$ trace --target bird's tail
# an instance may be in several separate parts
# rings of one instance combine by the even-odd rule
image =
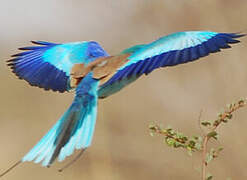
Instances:
[[[73,102],[69,108],[64,114],[48,132],[18,163],[28,161],[33,161],[36,163],[42,163],[42,166],[49,166],[53,163],[56,158],[58,158],[58,161],[62,161],[68,156],[72,155],[75,149],[86,149],[91,143],[93,135],[96,120],[98,95],[97,94],[98,85],[98,81],[93,79],[89,73],[80,83],[77,88],[75,97]]]
[[[58,157],[58,161],[62,161],[68,156],[72,155],[75,149],[84,149],[91,145],[92,138],[96,119],[97,109],[97,95],[98,81],[94,80],[89,76],[84,78],[78,86],[76,90],[76,95],[72,104],[69,108],[60,119],[44,137],[23,157],[22,162],[27,161],[33,161],[36,163],[42,162],[42,166],[48,166],[52,164],[54,160]]]

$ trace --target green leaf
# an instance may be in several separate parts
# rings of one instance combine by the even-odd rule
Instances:
[[[211,126],[211,122],[207,121],[202,121],[201,124],[203,126],[208,127],[206,126]]]
[[[179,132],[176,132],[175,136],[177,137],[175,138],[182,139],[180,140],[186,141],[188,138],[183,134]]]
[[[209,164],[213,159],[213,155],[211,153],[207,153],[206,158],[206,163]]]
[[[240,104],[244,104],[245,100],[242,98],[237,102]]]
[[[227,119],[223,119],[222,121],[223,123],[227,123],[229,121]]]
[[[195,148],[198,150],[201,150],[202,144],[198,142],[195,144]]]
[[[209,176],[205,179],[208,180],[212,180],[213,178],[212,174],[211,176]]]
[[[185,136],[181,138],[183,142],[184,140],[184,142],[188,141],[188,137],[186,136]]]
[[[199,139],[199,137],[194,135],[193,134],[192,139],[197,140]]]
[[[165,140],[166,144],[169,146],[174,146],[174,145],[176,141],[174,139],[170,138],[167,137]]]
[[[156,126],[152,124],[150,124],[149,127],[149,129],[155,131],[156,130]]]
[[[212,131],[207,134],[207,135],[210,139],[211,137],[217,140],[217,135],[218,135],[216,131]]]
[[[218,148],[217,152],[218,151],[219,152],[223,151],[223,149],[225,148],[222,147]]]
[[[196,143],[192,138],[190,141],[189,139],[189,143],[188,146],[192,148],[194,148]]]
[[[233,104],[227,104],[227,108],[230,109],[232,108]]]
[[[232,119],[233,115],[229,113],[229,115],[228,113],[226,117],[229,119]]]
[[[212,180],[213,178],[212,174],[208,173],[207,172],[206,180]]]
[[[174,144],[174,146],[175,148],[184,147],[184,145],[176,141]]]

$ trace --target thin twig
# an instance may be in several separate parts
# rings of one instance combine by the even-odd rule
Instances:
[[[241,108],[247,105],[246,101],[244,100],[240,100],[239,102],[232,105],[231,106],[230,108],[223,113],[219,115],[219,119],[216,120],[212,126],[209,133],[203,136],[202,154],[202,180],[206,180],[207,164],[208,166],[207,160],[206,162],[207,154],[207,148],[208,142],[211,137],[209,134],[210,133],[217,130],[217,128],[231,116],[232,116],[232,113]]]
[[[207,148],[208,140],[209,140],[208,136],[204,136],[204,138],[202,148],[202,180],[206,180],[206,172],[207,164],[206,160],[207,152]]]
[[[206,133],[202,127],[201,124],[202,121],[201,120],[203,110],[201,108],[198,119],[199,127],[203,135],[204,134],[205,136]]]
[[[164,135],[169,138],[172,139],[173,139],[178,142],[184,144],[186,143],[184,140],[177,138],[171,135],[167,132],[163,130],[158,126],[154,126],[153,129],[156,133],[163,135]]]

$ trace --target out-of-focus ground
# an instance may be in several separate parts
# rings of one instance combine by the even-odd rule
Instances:
[[[35,144],[63,113],[72,101],[73,94],[68,93],[62,94],[51,92],[47,92],[35,87],[31,87],[25,82],[16,78],[6,66],[5,60],[15,53],[18,47],[29,45],[29,40],[43,40],[55,42],[64,42],[90,40],[95,40],[102,44],[110,54],[115,54],[132,45],[149,42],[159,37],[176,31],[195,30],[207,30],[223,32],[235,32],[247,30],[247,0],[182,0],[178,1],[170,0],[126,0],[122,1],[110,0],[101,1],[91,0],[86,1],[46,0],[39,1],[25,0],[1,0],[0,7],[0,97],[0,173],[21,157]],[[150,75],[142,78],[117,94],[99,102],[98,119],[93,144],[79,161],[62,173],[58,173],[57,169],[63,165],[57,162],[49,169],[41,167],[32,163],[25,163],[3,178],[11,180],[42,180],[46,179],[57,180],[65,179],[76,180],[82,179],[93,180],[131,180],[140,179],[145,180],[156,179],[179,180],[183,179],[196,180],[200,178],[196,170],[200,162],[200,157],[196,155],[192,159],[184,152],[179,150],[175,151],[162,144],[161,138],[149,136],[148,126],[150,122],[155,122],[170,125],[190,134],[200,132],[197,124],[199,113],[203,109],[202,119],[214,119],[218,111],[226,104],[241,97],[247,97],[247,38],[241,44],[235,45],[232,49],[206,57],[196,62],[169,68],[156,70]],[[229,177],[240,180],[247,178],[247,136],[246,132],[247,122],[247,108],[237,113],[233,121],[221,129],[221,144],[225,149],[219,158],[211,164],[210,169],[217,179],[225,179]]]

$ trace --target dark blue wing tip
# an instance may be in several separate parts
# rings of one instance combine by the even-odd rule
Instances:
[[[46,50],[44,49],[49,48],[56,45],[60,45],[56,43],[54,43],[43,41],[29,41],[32,43],[36,45],[40,45],[38,46],[31,46],[19,48],[17,49],[22,51],[24,51],[16,54],[14,54],[10,56],[15,58],[13,59],[11,59],[6,61],[7,63],[12,62],[14,62],[18,60],[24,56],[29,55],[29,54],[34,52],[36,50]]]
[[[40,45],[38,46],[31,46],[19,48],[19,50],[28,51],[36,50],[41,49],[42,49],[53,46],[57,45],[59,44],[43,41],[32,41],[30,42],[36,45]]]
[[[17,60],[21,60],[22,57],[23,59],[23,57],[32,53],[36,50],[44,50],[53,46],[57,45],[59,44],[43,41],[32,41],[30,42],[36,45],[40,45],[38,46],[30,46],[26,47],[18,48],[19,50],[24,51],[10,56],[15,58],[6,61],[7,63],[7,65],[11,66],[12,64],[13,63],[17,61]],[[12,63],[9,63],[10,62]]]
[[[217,35],[208,40],[208,42],[216,40],[214,43],[222,49],[228,48],[232,47],[228,44],[235,44],[241,42],[241,41],[237,39],[245,36],[247,35],[247,34],[241,33],[218,33]]]
[[[237,39],[243,37],[247,35],[246,33],[236,32],[238,33],[220,33],[217,35],[223,35],[227,36],[231,38]]]
[[[45,51],[50,48],[58,44],[42,41],[31,41],[32,43],[36,45],[37,46],[32,46],[20,48],[18,49],[23,51],[22,52],[12,55],[12,59],[6,61],[7,65],[8,66],[9,66],[12,72],[20,79],[24,79],[32,86],[36,86],[42,88],[46,90],[51,90],[57,92],[63,92],[68,91],[67,88],[67,84],[68,78],[65,74],[64,72],[59,72],[55,71],[47,72],[48,70],[52,68],[52,66],[48,64],[41,61],[40,63],[40,58]],[[42,72],[46,74],[48,75],[45,80],[42,75],[39,78],[39,73],[43,73]],[[52,80],[52,75],[57,76],[56,78],[60,83],[57,82]],[[50,84],[53,83],[55,84]]]
[[[33,41],[32,39],[31,43],[38,45],[50,46],[51,45],[56,45],[58,44],[44,41]]]
[[[31,79],[30,77],[25,77],[25,79],[22,75],[22,72],[18,72],[15,65],[16,65],[13,58],[13,60],[9,60],[11,61],[6,65],[9,66],[11,70],[18,78],[22,80],[22,79],[27,80],[28,84],[32,86],[36,86],[37,87],[42,88],[47,91],[51,90],[55,92],[59,92],[62,93],[70,90],[67,88],[69,87],[68,83],[65,83],[68,85],[66,86],[60,86],[59,84],[55,86],[52,88],[48,86],[50,84],[46,84],[48,85],[42,83],[41,78],[40,82],[33,82],[28,80],[32,80]],[[69,78],[64,75],[65,76],[61,77],[63,80],[65,82],[68,82],[68,79]],[[63,71],[62,73],[64,73]],[[56,83],[55,81],[54,83]]]
[[[239,33],[231,33],[232,37],[235,38],[240,38],[246,36],[247,34],[245,33],[237,32]]]

